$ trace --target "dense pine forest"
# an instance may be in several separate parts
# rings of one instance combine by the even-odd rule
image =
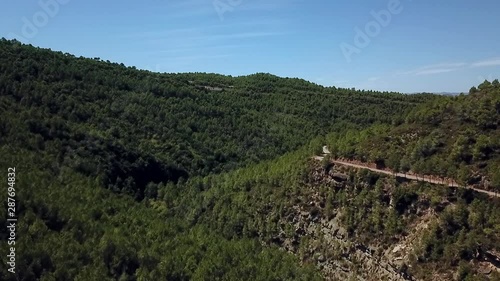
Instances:
[[[326,144],[332,149],[332,156],[377,163],[395,170],[455,178],[464,184],[476,184],[487,190],[500,190],[500,87],[498,81],[486,82],[458,97],[366,91],[321,86],[296,78],[283,78],[264,73],[238,77],[201,73],[168,74],[150,72],[95,58],[84,58],[3,39],[0,43],[0,169],[5,177],[9,167],[16,167],[16,192],[18,224],[16,274],[9,273],[5,262],[0,267],[0,280],[328,280],[381,276],[390,280],[494,280],[500,276],[500,202],[469,190],[403,181],[362,170],[356,170],[310,159]],[[0,198],[5,205],[0,210],[0,251],[4,257],[8,251],[7,192],[2,192]],[[400,244],[407,249],[401,259],[383,251]],[[394,268],[380,275],[371,275],[375,269],[366,267],[367,262]],[[370,257],[359,256],[359,247],[370,253]]]

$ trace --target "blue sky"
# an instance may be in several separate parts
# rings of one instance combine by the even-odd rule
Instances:
[[[275,0],[188,0],[112,1],[40,0],[36,1],[3,1],[0,5],[0,37],[15,38],[23,42],[88,57],[96,57],[159,72],[212,72],[233,75],[245,75],[257,72],[267,72],[281,76],[299,77],[322,85],[408,92],[457,92],[466,91],[483,80],[500,78],[500,37],[498,37],[500,0],[473,1],[469,0],[339,0],[335,1]]]

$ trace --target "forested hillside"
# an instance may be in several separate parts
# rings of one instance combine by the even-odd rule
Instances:
[[[140,199],[144,197],[144,189],[148,182],[168,182],[192,176],[226,171],[263,160],[270,159],[299,147],[316,136],[349,128],[363,128],[375,123],[400,123],[410,108],[434,97],[429,95],[405,95],[393,93],[359,92],[318,86],[302,80],[279,78],[265,73],[235,78],[212,74],[158,74],[92,59],[78,58],[71,55],[23,45],[3,39],[0,43],[0,106],[2,110],[2,123],[0,128],[1,144],[15,143],[21,147],[54,155],[60,164],[71,167],[87,176],[99,177],[102,185],[114,190],[124,190]]]
[[[169,217],[183,217],[193,225],[205,224],[227,239],[253,238],[263,240],[268,246],[277,246],[297,255],[304,264],[315,264],[327,280],[434,280],[500,280],[500,201],[462,188],[452,188],[420,182],[404,181],[363,170],[356,170],[311,160],[308,156],[325,140],[320,138],[311,142],[309,146],[275,160],[226,174],[201,178],[194,178],[177,188],[168,189],[157,198],[168,206],[175,206],[167,212]]]
[[[17,233],[17,270],[15,276],[8,272],[4,262],[0,267],[0,280],[344,280],[354,279],[381,280],[449,280],[450,276],[462,280],[486,280],[497,277],[493,265],[500,246],[500,203],[469,191],[404,181],[312,160],[326,143],[336,156],[375,162],[395,169],[458,176],[466,173],[494,188],[499,165],[498,122],[498,82],[485,83],[466,96],[445,97],[428,94],[409,95],[324,87],[296,78],[284,78],[262,73],[240,77],[201,73],[163,74],[140,70],[96,58],[91,59],[34,47],[2,39],[0,45],[0,168],[6,176],[8,167],[16,167]],[[6,257],[8,245],[6,191],[0,197],[5,206],[0,209],[0,252]],[[396,244],[407,250],[402,257],[392,255]]]
[[[192,188],[174,189],[192,193],[163,193],[158,197],[174,207],[169,215],[176,217],[184,214],[187,221],[209,225],[227,238],[255,237],[294,253],[305,263],[315,263],[327,278],[345,280],[352,277],[401,280],[500,280],[500,200],[463,188],[468,185],[499,192],[500,150],[500,87],[496,79],[471,89],[470,94],[456,97],[439,97],[412,110],[401,125],[377,124],[367,129],[336,132],[314,140],[308,146],[274,161],[264,163],[224,175],[192,179],[186,184]],[[308,160],[325,142],[332,151],[332,157],[341,157],[371,163],[394,170],[456,179],[462,187],[451,188],[441,185],[409,181],[329,163],[328,157],[320,163]]]
[[[480,85],[471,89],[469,94],[452,97],[442,97],[421,105],[411,111],[406,118],[404,123],[398,126],[390,126],[380,125],[362,131],[352,130],[346,134],[333,133],[328,136],[327,140],[335,157],[341,157],[369,162],[398,171],[446,177],[456,179],[461,186],[475,185],[479,188],[500,192],[500,84],[497,79],[492,82],[486,81]]]
[[[307,264],[299,263],[293,255],[279,251],[275,247],[264,247],[256,237],[237,237],[233,239],[204,223],[186,219],[185,215],[196,216],[197,209],[186,210],[184,214],[173,212],[178,200],[197,200],[201,190],[192,188],[185,181],[194,182],[202,177],[250,165],[297,149],[317,136],[332,131],[365,128],[373,124],[399,124],[411,107],[436,97],[431,95],[405,95],[394,93],[363,92],[323,87],[298,79],[281,78],[268,74],[257,74],[244,77],[232,77],[213,74],[158,74],[96,59],[78,58],[71,55],[21,44],[15,41],[0,40],[0,122],[1,170],[16,166],[16,196],[19,220],[17,274],[11,275],[2,263],[0,280],[236,280],[312,280],[320,275]],[[1,209],[0,240],[5,242],[8,236],[6,207]],[[7,243],[1,243],[2,254],[7,252]],[[6,193],[1,193],[2,202],[6,202]]]

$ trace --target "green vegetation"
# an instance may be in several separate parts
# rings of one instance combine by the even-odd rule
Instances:
[[[16,276],[9,275],[2,265],[1,280],[107,280],[208,279],[235,280],[236,276],[249,280],[295,279],[310,280],[316,276],[307,265],[299,267],[293,257],[272,248],[262,248],[257,239],[226,240],[231,234],[216,231],[208,224],[196,223],[197,209],[182,208],[186,213],[173,213],[181,200],[196,200],[204,187],[192,186],[200,177],[249,165],[297,149],[319,134],[347,128],[362,128],[374,123],[392,123],[412,107],[432,97],[427,95],[409,96],[393,93],[354,92],[349,90],[321,87],[299,79],[286,79],[264,74],[235,78],[212,74],[157,74],[95,59],[77,58],[71,55],[24,45],[14,41],[0,40],[0,143],[2,151],[1,169],[16,165],[18,173],[17,185],[18,215],[23,224],[18,230],[19,261]],[[3,207],[0,224],[6,226],[6,215]],[[7,239],[6,227],[2,227],[0,239]],[[6,243],[1,244],[2,253],[6,251]]]
[[[16,144],[21,147],[50,154],[63,166],[69,166],[87,176],[99,178],[102,185],[114,190],[132,194],[139,200],[145,197],[144,191],[148,183],[175,182],[181,178],[220,172],[274,158],[286,152],[295,150],[316,136],[349,128],[363,128],[375,123],[391,123],[401,119],[410,108],[433,97],[428,95],[413,96],[390,93],[356,92],[341,89],[325,88],[297,79],[285,79],[266,74],[260,74],[235,78],[212,74],[158,74],[92,59],[78,58],[71,55],[22,45],[14,41],[1,40],[0,45],[0,104],[3,122],[0,127],[0,144]],[[204,89],[206,85],[225,88],[221,92]]]
[[[402,237],[411,235],[411,227],[424,214],[436,214],[428,228],[422,234],[421,240],[409,252],[414,259],[408,272],[424,280],[432,280],[432,268],[437,266],[444,275],[458,270],[459,265],[472,260],[481,260],[491,251],[500,251],[500,202],[490,200],[487,196],[460,189],[450,189],[426,183],[408,182],[400,183],[389,177],[384,177],[366,170],[351,171],[346,188],[338,188],[326,183],[317,182],[311,177],[313,172],[305,159],[319,142],[312,142],[310,147],[282,157],[275,161],[264,163],[234,172],[205,179],[191,179],[184,190],[202,190],[196,195],[186,193],[179,196],[181,200],[174,204],[170,216],[177,217],[190,213],[185,218],[193,224],[209,225],[227,239],[258,238],[270,245],[281,245],[285,237],[292,240],[296,233],[288,227],[293,224],[294,207],[300,206],[314,216],[330,218],[340,213],[340,218],[352,241],[384,248],[392,247]],[[322,243],[316,249],[332,256],[340,256],[335,250]],[[484,280],[472,268],[468,280]],[[302,260],[313,262],[312,257],[298,251]],[[309,242],[306,235],[298,247],[306,248]],[[311,207],[310,201],[315,201],[317,206],[325,203],[322,207]],[[316,169],[325,169],[320,163],[315,163]]]
[[[462,95],[455,97],[441,97],[421,105],[409,113],[404,123],[398,126],[379,125],[362,131],[353,130],[346,134],[332,133],[327,138],[333,154],[338,157],[344,157],[363,161],[380,163],[394,170],[407,172],[409,170],[419,174],[434,175],[456,179],[460,185],[481,184],[481,188],[500,191],[500,85],[496,79],[491,83],[487,81],[481,84],[478,89],[473,89],[469,95]]]
[[[68,168],[64,168],[55,176],[47,168],[53,165],[51,157],[41,158],[36,154],[3,147],[0,151],[4,156],[0,162],[0,169],[5,172],[9,164],[16,163],[17,179],[16,188],[19,207],[17,211],[19,218],[16,246],[17,256],[16,275],[9,273],[4,265],[0,268],[0,280],[237,280],[243,277],[248,280],[281,280],[285,279],[318,280],[318,276],[310,266],[298,267],[296,258],[273,248],[263,247],[255,240],[246,239],[228,240],[201,224],[189,228],[182,219],[170,218],[166,219],[161,210],[167,207],[159,202],[138,203],[127,196],[118,196],[96,185],[95,180],[77,173]],[[7,252],[6,208],[0,208],[1,242],[0,248],[2,255]],[[2,193],[2,203],[7,201]]]
[[[455,176],[465,182],[484,174],[492,187],[500,185],[498,131],[499,87],[497,82],[483,84],[469,96],[443,97],[428,94],[410,95],[322,87],[297,78],[282,78],[262,73],[241,77],[202,73],[158,74],[96,59],[77,58],[71,55],[38,48],[2,39],[0,46],[0,170],[5,172],[9,166],[16,166],[16,196],[18,207],[17,274],[12,276],[2,264],[0,268],[0,280],[320,280],[321,275],[308,248],[312,243],[329,258],[341,257],[341,250],[297,232],[293,224],[296,208],[304,208],[311,217],[333,218],[337,215],[352,241],[387,246],[402,236],[423,212],[436,212],[436,218],[414,250],[415,260],[411,268],[400,267],[416,276],[424,276],[433,265],[444,262],[447,271],[456,271],[465,279],[480,276],[466,262],[477,259],[489,251],[500,251],[500,208],[498,203],[473,193],[414,183],[403,183],[365,171],[342,171],[348,175],[342,188],[319,179],[332,166],[326,161],[314,164],[310,159],[327,142],[334,155],[381,163],[394,169]],[[0,253],[7,253],[6,206],[0,210]],[[296,255],[280,250],[285,238],[298,238]],[[0,193],[0,200],[6,203],[6,193]]]

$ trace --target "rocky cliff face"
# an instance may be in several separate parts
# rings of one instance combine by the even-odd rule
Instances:
[[[314,263],[321,271],[326,280],[414,280],[406,271],[403,258],[396,258],[395,254],[401,251],[401,246],[395,251],[382,249],[373,245],[367,245],[356,241],[356,239],[350,236],[340,221],[341,210],[336,208],[326,211],[327,199],[323,193],[316,189],[320,186],[325,186],[329,188],[347,188],[349,177],[345,172],[332,166],[325,169],[316,165],[310,172],[310,189],[307,196],[300,198],[300,203],[293,205],[287,216],[280,221],[282,227],[279,235],[273,238],[273,242],[285,250],[299,255],[303,262]]]
[[[280,228],[279,234],[273,237],[271,242],[279,246],[283,249],[299,256],[304,263],[313,263],[320,269],[326,280],[420,280],[416,276],[412,276],[410,272],[419,271],[412,268],[417,258],[416,251],[426,230],[439,219],[439,212],[451,204],[445,198],[431,206],[429,197],[421,196],[408,204],[404,212],[400,217],[406,221],[402,224],[406,229],[399,234],[390,237],[389,241],[375,237],[358,237],[352,230],[348,230],[343,223],[343,215],[347,208],[360,208],[352,201],[356,200],[356,194],[365,188],[373,188],[373,183],[361,181],[358,172],[341,166],[330,165],[325,167],[316,162],[311,162],[311,167],[307,179],[298,196],[285,212],[287,216],[282,216],[279,222]],[[384,208],[395,209],[399,208],[393,197],[394,183],[392,178],[380,180],[383,184],[382,196],[381,200],[387,203]],[[332,199],[328,197],[332,190],[338,191],[343,190],[353,195],[342,206],[331,204]],[[456,277],[454,272],[443,272],[434,269],[432,280],[450,280]],[[478,272],[488,274],[495,268],[492,262],[477,265]],[[365,181],[370,181],[370,177],[366,177]]]

